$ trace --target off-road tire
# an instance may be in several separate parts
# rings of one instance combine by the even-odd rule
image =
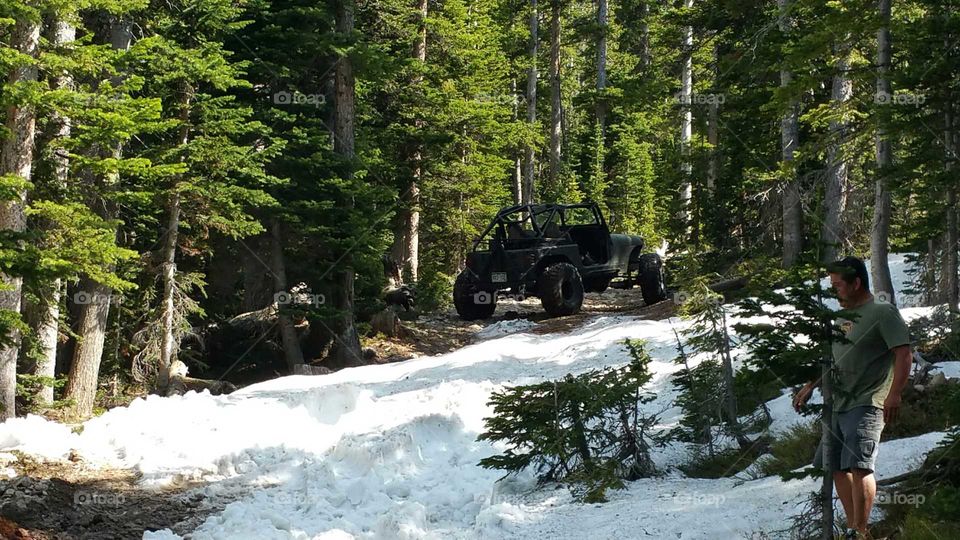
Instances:
[[[547,314],[553,317],[570,315],[578,312],[582,306],[584,294],[584,287],[579,273],[575,266],[569,263],[562,262],[552,264],[543,270],[537,282],[538,295]]]
[[[456,310],[461,319],[466,320],[471,320],[486,319],[492,316],[496,309],[496,292],[485,292],[480,295],[489,300],[489,302],[477,303],[477,294],[482,292],[474,284],[469,281],[465,272],[461,272],[455,280],[453,296]]]
[[[639,268],[638,281],[644,301],[648,305],[652,305],[666,299],[667,295],[662,262],[658,254],[652,253],[641,255],[639,259]]]

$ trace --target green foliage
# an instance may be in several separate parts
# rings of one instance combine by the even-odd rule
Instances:
[[[674,296],[682,303],[678,311],[692,323],[682,333],[685,340],[676,335],[679,355],[674,361],[683,367],[672,380],[679,392],[677,404],[683,412],[679,425],[674,431],[680,440],[706,446],[707,460],[718,458],[722,461],[724,456],[717,456],[715,445],[720,436],[731,435],[742,439],[744,434],[737,411],[735,390],[726,383],[725,370],[729,370],[729,381],[733,381],[731,338],[727,325],[727,312],[723,296],[710,290],[709,276],[699,272],[699,265],[693,257],[685,259],[686,276],[679,279],[686,287]]]
[[[17,374],[17,386],[16,393],[18,401],[17,405],[18,413],[21,412],[28,414],[41,414],[49,410],[54,410],[59,409],[67,405],[67,401],[56,401],[50,404],[41,404],[36,401],[36,397],[44,387],[53,387],[56,392],[60,390],[66,385],[67,379],[64,377],[55,378],[26,374]]]
[[[772,384],[782,388],[816,380],[822,368],[821,362],[832,357],[830,344],[846,339],[836,320],[840,317],[852,318],[853,314],[843,311],[833,311],[823,302],[833,296],[832,291],[821,285],[821,275],[816,267],[799,265],[788,274],[781,288],[758,290],[755,296],[741,300],[738,304],[741,318],[756,317],[770,318],[769,322],[738,323],[733,326],[750,350],[745,362],[747,368],[738,372],[738,383],[752,390],[769,389]]]
[[[810,465],[813,460],[815,451],[821,438],[821,423],[817,420],[811,421],[799,422],[790,427],[788,431],[774,440],[770,446],[771,459],[765,459],[760,463],[759,468],[763,476],[780,475],[786,478],[791,471]]]
[[[569,483],[578,499],[590,502],[604,501],[606,490],[623,488],[622,478],[632,479],[652,474],[654,470],[649,454],[650,445],[664,442],[664,436],[650,433],[658,418],[640,412],[640,407],[653,401],[656,396],[642,390],[652,377],[648,370],[650,359],[641,342],[629,340],[624,343],[633,360],[624,367],[590,371],[580,375],[568,375],[561,380],[510,388],[493,394],[489,403],[494,409],[494,415],[485,419],[486,431],[477,439],[506,443],[506,452],[482,459],[479,465],[515,473],[532,467],[542,481],[555,481]]]
[[[744,449],[734,447],[717,450],[712,453],[702,452],[695,453],[690,461],[680,466],[680,470],[686,475],[693,478],[703,478],[714,479],[735,476],[751,465],[760,455],[762,450],[760,445],[751,445]]]
[[[452,303],[453,277],[443,273],[435,264],[421,269],[420,278],[417,283],[416,290],[417,309],[427,312],[436,311],[447,307]]]

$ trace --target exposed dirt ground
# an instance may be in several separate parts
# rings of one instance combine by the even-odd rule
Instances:
[[[195,489],[199,484],[184,484],[161,489],[144,489],[133,471],[95,468],[78,459],[59,462],[38,461],[24,456],[0,455],[0,471],[6,470],[14,477],[0,479],[0,539],[116,539],[141,538],[144,531],[169,528],[183,536],[198,527],[209,515],[219,512],[229,501],[222,499],[212,501],[205,498]],[[501,300],[493,317],[485,321],[471,322],[460,320],[453,310],[402,323],[409,330],[403,339],[369,339],[364,345],[375,349],[381,362],[403,361],[418,356],[432,356],[452,351],[477,340],[476,333],[486,326],[505,320],[526,319],[539,323],[529,331],[540,334],[568,331],[594,316],[612,313],[659,319],[675,314],[675,304],[669,300],[649,307],[645,306],[639,290],[608,289],[605,293],[588,293],[581,313],[565,317],[549,319],[535,297],[521,301]]]
[[[144,532],[169,528],[180,534],[192,531],[209,515],[222,509],[228,501],[208,501],[189,488],[197,485],[180,485],[162,489],[143,489],[133,471],[91,467],[79,460],[56,462],[35,460],[18,454],[18,460],[5,464],[17,473],[16,477],[0,480],[0,538],[45,540],[52,539],[126,539],[141,538]]]

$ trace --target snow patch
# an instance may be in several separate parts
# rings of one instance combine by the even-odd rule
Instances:
[[[537,323],[526,319],[514,319],[512,320],[502,320],[487,326],[477,332],[476,336],[481,339],[489,339],[526,331],[537,326]]]

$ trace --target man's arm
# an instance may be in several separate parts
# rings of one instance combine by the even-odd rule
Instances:
[[[901,402],[902,391],[907,382],[912,364],[913,358],[910,345],[902,345],[893,348],[894,358],[894,375],[890,391],[884,402],[884,422],[889,423],[894,421],[898,414]]]

